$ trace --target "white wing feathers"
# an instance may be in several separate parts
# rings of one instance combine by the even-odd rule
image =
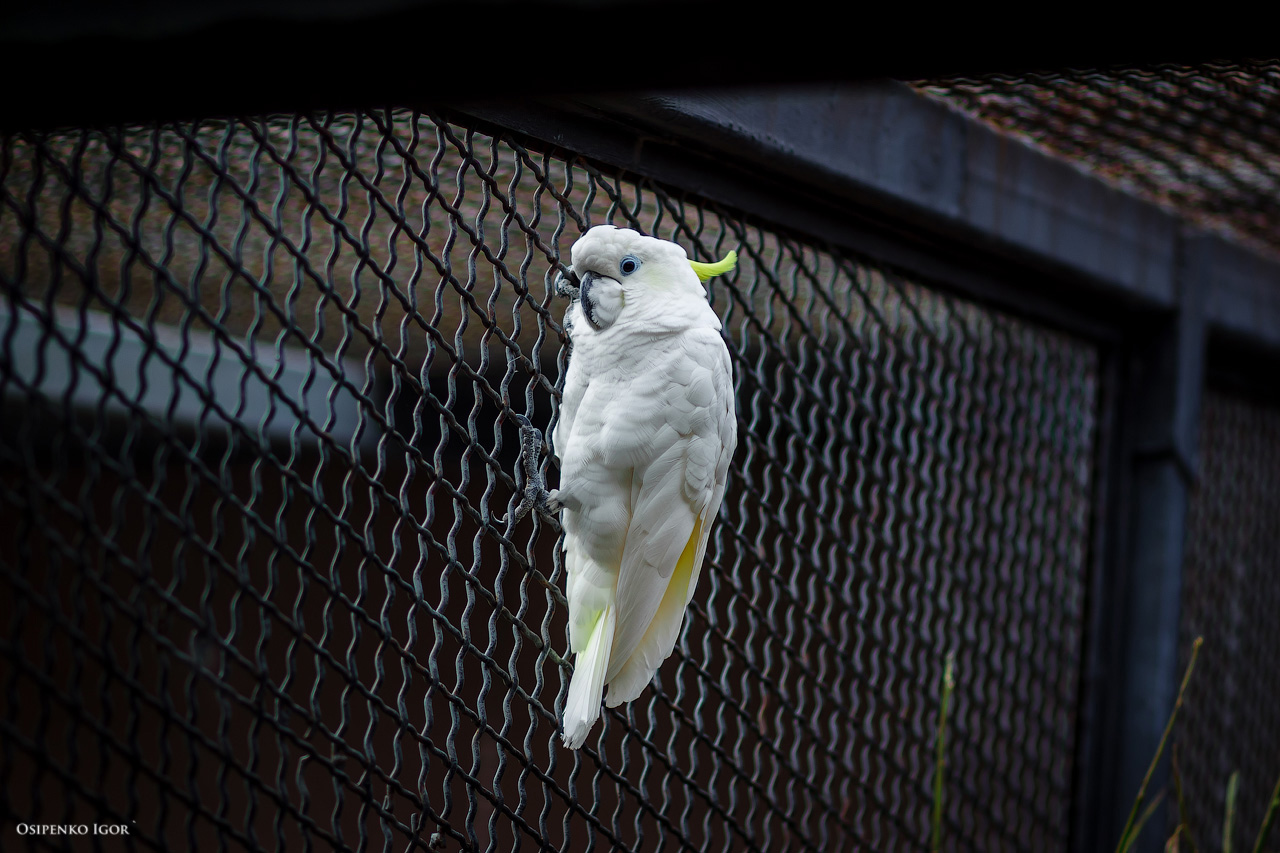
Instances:
[[[630,474],[629,493],[623,497],[629,513],[619,562],[613,566],[598,564],[585,555],[593,507],[565,514],[571,645],[578,657],[565,714],[565,743],[579,746],[597,717],[602,687],[607,685],[609,707],[637,698],[672,651],[699,576],[709,534],[723,498],[728,468],[737,441],[729,356],[715,329],[697,329],[680,334],[673,348],[626,384],[625,394],[611,394],[608,401],[593,400],[595,388],[567,403],[573,421],[557,430],[557,443],[565,438],[566,458],[578,451],[594,454],[593,474],[606,470]],[[588,485],[575,487],[591,492],[584,505],[604,494]],[[605,410],[591,418],[599,401]],[[568,457],[566,469],[576,469]]]
[[[673,446],[649,467],[645,474],[627,533],[627,541],[618,576],[616,596],[618,615],[610,664],[606,676],[606,682],[612,682],[635,651],[648,630],[673,579],[681,554],[685,551],[697,521],[697,512],[684,495],[684,452],[687,442],[686,438]],[[609,699],[613,705],[619,688],[611,687]],[[682,595],[679,602],[681,616],[687,599]]]

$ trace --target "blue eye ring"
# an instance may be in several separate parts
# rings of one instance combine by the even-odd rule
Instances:
[[[634,256],[629,255],[622,258],[619,264],[619,270],[622,275],[629,276],[639,269],[641,265],[641,261]]]

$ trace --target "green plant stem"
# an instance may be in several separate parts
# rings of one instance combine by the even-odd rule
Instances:
[[[1236,804],[1238,797],[1240,777],[1239,771],[1234,771],[1229,778],[1226,795],[1226,809],[1223,828],[1223,853],[1232,853],[1233,846],[1232,842],[1234,833],[1233,829],[1236,813]]]
[[[954,673],[954,653],[948,653],[945,664],[943,680],[943,690],[940,721],[938,730],[934,787],[931,840],[931,850],[935,853],[941,851],[941,827],[943,804],[943,784],[945,761],[945,735],[949,703],[955,686]]]
[[[1134,824],[1127,843],[1124,849],[1126,851],[1131,847],[1145,825],[1154,814],[1167,792],[1162,789],[1156,796],[1152,798],[1151,802],[1138,818]]]
[[[1177,801],[1179,825],[1175,834],[1177,849],[1181,848],[1182,842],[1185,841],[1190,853],[1198,853],[1198,849],[1191,831],[1189,823],[1178,757],[1178,748],[1176,743],[1171,749],[1171,763]]]
[[[1132,843],[1131,835],[1136,838],[1135,822],[1156,767],[1162,754],[1183,701],[1185,692],[1192,674],[1199,652],[1203,644],[1203,636],[1198,636],[1193,643],[1190,659],[1177,695],[1174,707],[1159,743],[1157,751],[1148,768],[1128,817],[1117,848],[1117,853],[1124,853]]]
[[[1272,793],[1263,822],[1253,848],[1253,853],[1263,853],[1263,845],[1266,841],[1272,826],[1280,809],[1280,778],[1278,778]]]

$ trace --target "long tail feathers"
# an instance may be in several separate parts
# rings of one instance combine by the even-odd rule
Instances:
[[[611,652],[615,627],[616,611],[614,605],[609,605],[597,621],[587,645],[577,656],[565,706],[563,720],[563,740],[567,747],[577,750],[584,743],[589,732],[599,716],[605,676]]]
[[[700,568],[701,549],[705,540],[703,536],[703,523],[700,518],[695,523],[689,539],[676,565],[657,611],[639,645],[609,684],[605,705],[611,707],[636,699],[650,683],[657,669],[672,652],[679,635],[688,602]]]

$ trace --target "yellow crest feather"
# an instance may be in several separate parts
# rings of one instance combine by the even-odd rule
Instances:
[[[736,251],[730,250],[722,260],[714,263],[704,263],[690,260],[688,262],[701,281],[705,282],[711,278],[728,272],[736,266],[737,258]]]

